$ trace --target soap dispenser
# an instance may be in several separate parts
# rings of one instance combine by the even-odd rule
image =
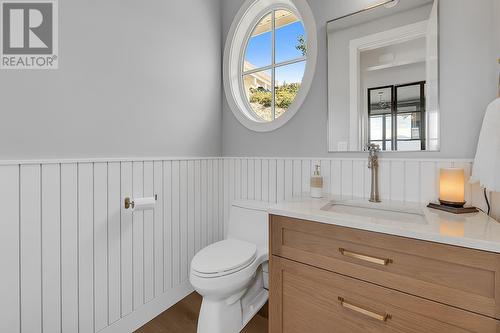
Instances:
[[[310,184],[310,189],[311,197],[314,198],[322,198],[323,196],[323,178],[321,175],[320,171],[320,167],[319,165],[315,165],[315,170],[313,176],[311,177]]]

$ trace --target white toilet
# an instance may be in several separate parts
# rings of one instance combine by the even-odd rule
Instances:
[[[268,299],[268,216],[267,211],[268,203],[252,201],[241,201],[232,203],[230,212],[227,235],[226,239],[208,246],[198,252],[191,262],[190,281],[194,288],[203,298],[198,323],[198,333],[236,333],[241,331],[251,318],[255,315]]]

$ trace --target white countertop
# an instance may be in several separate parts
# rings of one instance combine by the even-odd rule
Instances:
[[[321,199],[315,199],[305,197],[294,199],[271,206],[269,210],[269,214],[277,215],[329,224],[369,231],[458,246],[474,249],[500,253],[500,224],[482,212],[471,214],[457,215],[427,208],[425,205],[390,201],[385,201],[380,204],[373,204],[364,199],[343,200],[338,197],[333,196]],[[380,211],[375,214],[362,214],[354,215],[346,212],[349,208],[336,212],[321,210],[333,201],[340,205],[355,206],[360,205],[366,208],[376,205],[381,209],[389,209]],[[415,219],[402,222],[397,217],[398,213],[387,211],[392,209],[421,214],[419,216],[415,215]]]

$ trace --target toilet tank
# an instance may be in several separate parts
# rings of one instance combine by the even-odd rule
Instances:
[[[270,206],[268,202],[252,201],[235,201],[231,206],[228,225],[228,231],[227,238],[234,238],[247,241],[255,244],[259,247],[268,247],[268,215],[267,210]]]

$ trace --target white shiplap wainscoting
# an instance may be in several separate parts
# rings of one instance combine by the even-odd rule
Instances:
[[[129,332],[146,322],[193,290],[188,281],[190,260],[198,249],[222,238],[223,232],[223,161],[219,158],[168,160],[159,159],[141,160],[14,162],[0,162],[0,210],[1,214],[0,251],[1,276],[0,293],[0,332],[43,332],[48,333]],[[123,208],[123,198],[128,197],[149,197],[159,195],[155,210],[134,213]]]
[[[0,332],[80,333],[113,332],[130,332],[145,323],[193,290],[188,281],[190,260],[199,249],[222,238],[228,219],[231,200],[246,199],[279,202],[309,192],[309,179],[316,164],[321,165],[326,192],[340,195],[345,198],[369,196],[370,175],[365,159],[229,158],[56,161],[0,162],[0,262],[1,272],[0,295]],[[383,199],[423,202],[437,200],[439,168],[452,166],[463,167],[470,175],[472,160],[449,160],[381,159],[380,164],[381,195]],[[147,197],[158,194],[158,201],[154,210],[134,213],[123,208],[124,197]],[[483,195],[477,185],[466,185],[466,201],[484,207]]]
[[[285,158],[240,158],[226,157],[224,161],[224,182],[225,219],[227,223],[229,202],[235,199],[252,199],[273,202],[278,202],[295,197],[299,197],[310,190],[310,179],[315,165],[320,165],[322,175],[324,179],[324,192],[339,195],[346,199],[355,197],[368,198],[370,191],[370,171],[367,167],[367,159],[337,159]],[[467,180],[470,176],[473,160],[387,159],[381,159],[379,173],[380,193],[382,200],[392,200],[427,203],[438,199],[439,168],[450,167],[461,167],[465,169]],[[483,195],[478,185],[466,184],[466,201],[484,208],[484,200]]]

